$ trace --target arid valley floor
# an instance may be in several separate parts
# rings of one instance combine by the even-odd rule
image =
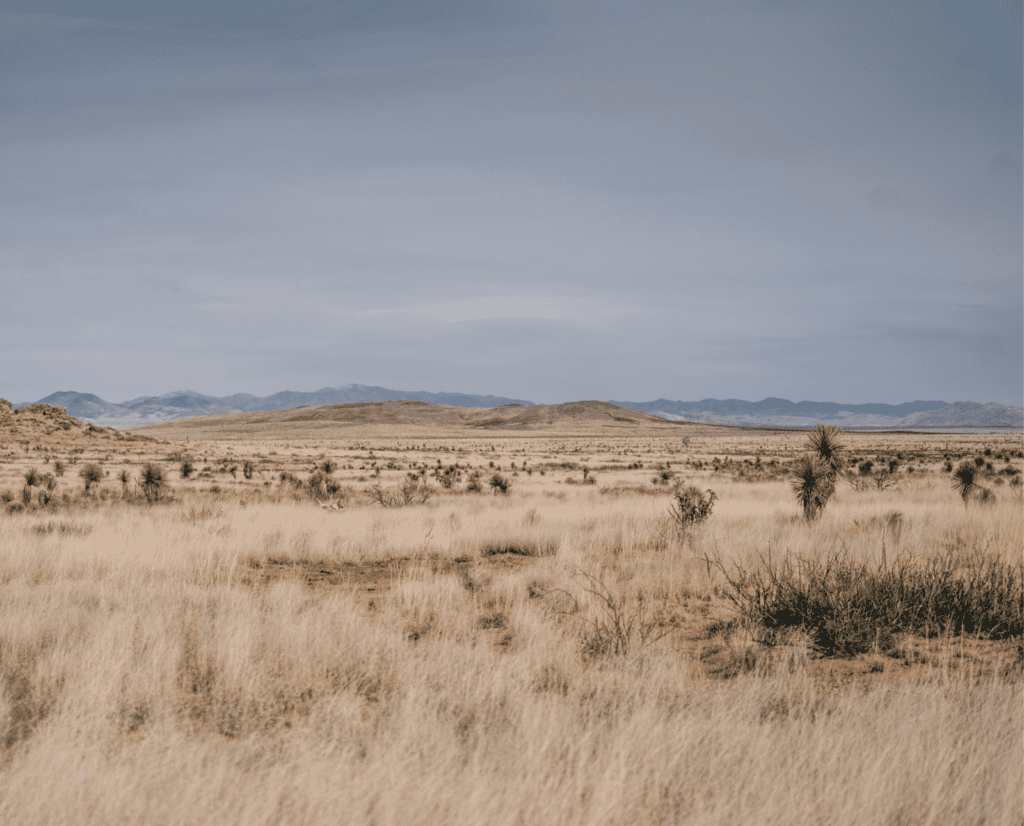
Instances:
[[[996,824],[1024,823],[1023,440],[1020,433],[842,433],[847,469],[819,518],[807,522],[790,486],[792,463],[808,452],[808,434],[668,423],[608,405],[451,413],[407,402],[184,420],[124,433],[73,423],[57,407],[0,413],[0,824],[786,824]],[[675,492],[691,486],[716,494],[705,521],[681,524]],[[962,497],[952,487],[952,469],[967,461],[994,498]]]

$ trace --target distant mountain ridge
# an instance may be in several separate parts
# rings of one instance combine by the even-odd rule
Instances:
[[[667,414],[686,418],[692,415],[707,415],[732,418],[747,417],[762,419],[766,417],[789,416],[799,416],[815,418],[835,418],[839,413],[878,416],[897,419],[917,413],[938,410],[948,406],[948,401],[914,401],[898,405],[878,404],[847,405],[831,402],[802,401],[795,403],[785,399],[769,397],[759,402],[751,402],[737,399],[719,400],[711,398],[696,402],[671,401],[664,399],[642,403],[614,401],[610,403],[644,412]]]
[[[949,427],[1024,427],[1024,410],[995,403],[927,401],[920,400],[896,405],[799,401],[770,397],[758,402],[735,399],[720,400],[711,398],[693,402],[675,401],[662,398],[649,402],[608,401],[611,405],[671,420],[710,424],[784,427],[808,427],[822,422],[850,428]],[[113,404],[93,394],[65,391],[54,393],[37,402],[65,408],[68,414],[85,422],[122,429],[186,418],[244,412],[271,411],[339,404],[387,402],[408,400],[459,408],[495,408],[511,405],[534,406],[532,401],[487,395],[393,390],[381,387],[352,384],[309,392],[282,391],[264,398],[243,392],[219,398],[185,390],[175,391],[159,396],[144,396]],[[32,403],[14,404],[17,409]]]
[[[124,429],[186,418],[241,412],[274,411],[310,406],[409,400],[462,408],[489,408],[512,404],[532,405],[530,401],[487,395],[475,395],[459,393],[432,393],[421,391],[399,391],[381,387],[350,384],[342,387],[332,388],[327,387],[311,392],[284,391],[262,398],[251,394],[239,393],[224,397],[214,397],[187,390],[175,391],[159,396],[142,396],[116,404],[108,402],[92,394],[67,391],[53,393],[38,402],[65,408],[68,414],[83,421]],[[18,403],[15,409],[32,403]]]

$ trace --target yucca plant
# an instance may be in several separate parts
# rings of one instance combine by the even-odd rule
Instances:
[[[102,469],[98,464],[90,463],[80,469],[79,474],[83,481],[85,491],[88,492],[93,484],[99,483],[102,479],[104,474]]]
[[[966,506],[971,496],[979,488],[978,479],[980,475],[980,469],[973,461],[964,459],[957,467],[953,474],[953,487],[962,498]]]
[[[818,425],[808,438],[808,447],[813,453],[798,460],[792,472],[792,488],[804,511],[805,520],[810,521],[815,519],[834,494],[839,476],[845,464],[844,453],[846,448],[839,440],[840,431],[832,425]]]
[[[690,525],[704,522],[710,514],[717,495],[713,490],[707,490],[707,497],[696,485],[675,491],[676,504],[669,511],[678,527],[684,529]]]
[[[808,446],[828,467],[828,473],[833,483],[837,480],[845,464],[845,446],[839,441],[840,431],[832,425],[818,425],[810,435],[808,441]]]
[[[803,509],[805,520],[810,521],[815,520],[835,491],[835,483],[830,465],[817,456],[805,455],[798,460],[792,472],[792,489]]]
[[[167,490],[168,486],[165,480],[162,468],[155,464],[151,463],[146,463],[143,468],[142,474],[139,480],[138,484],[149,503],[159,502]]]

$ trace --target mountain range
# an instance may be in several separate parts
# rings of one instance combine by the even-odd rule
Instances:
[[[671,420],[730,425],[789,427],[805,427],[826,422],[847,428],[956,427],[1024,427],[1024,410],[995,403],[918,401],[896,404],[843,404],[831,402],[793,401],[770,397],[759,402],[709,399],[689,402],[660,399],[649,402],[608,401],[614,405]],[[277,411],[309,406],[408,400],[460,408],[492,408],[517,404],[531,407],[533,401],[486,395],[393,390],[381,387],[352,384],[309,392],[283,391],[264,398],[244,393],[219,398],[190,391],[176,391],[159,396],[144,396],[113,404],[93,394],[65,391],[54,393],[36,402],[64,407],[69,415],[89,423],[123,429],[187,418],[240,412]],[[16,409],[34,402],[14,404]]]

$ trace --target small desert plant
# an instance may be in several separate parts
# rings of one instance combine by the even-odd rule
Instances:
[[[255,468],[255,464],[250,460],[246,460],[243,462],[242,469],[243,475],[245,479],[251,479],[253,475]]]
[[[58,477],[63,476],[66,468],[65,464],[60,460],[54,462],[53,469],[54,467],[54,472]]]
[[[161,500],[166,494],[168,487],[162,468],[154,463],[146,463],[143,467],[138,483],[147,501],[152,504]]]
[[[810,435],[808,441],[808,446],[818,458],[822,460],[828,467],[830,475],[833,481],[838,477],[845,465],[844,455],[845,447],[839,440],[840,431],[832,425],[818,425]]]
[[[676,626],[675,620],[663,610],[652,610],[642,591],[631,597],[624,593],[616,593],[600,578],[581,570],[575,570],[572,578],[580,583],[583,591],[591,597],[596,611],[586,612],[576,597],[564,589],[555,589],[545,592],[549,596],[563,595],[569,598],[570,607],[558,607],[559,602],[551,609],[553,614],[566,616],[576,621],[582,655],[586,659],[608,656],[624,657],[636,653],[670,633]]]
[[[305,493],[312,499],[320,500],[335,497],[341,489],[341,485],[324,471],[318,468],[305,483]]]
[[[330,459],[327,459],[318,465],[318,469],[322,471],[324,474],[329,475],[333,473],[337,468],[337,463]]]
[[[82,467],[79,471],[79,475],[84,483],[84,488],[87,493],[90,490],[92,485],[101,481],[103,477],[103,469],[97,464],[91,463]]]
[[[429,485],[408,480],[392,491],[386,491],[378,484],[371,485],[366,491],[366,495],[371,503],[379,504],[386,508],[394,508],[417,504],[423,504],[427,502],[432,494]]]
[[[669,511],[678,527],[684,529],[691,525],[704,522],[710,514],[717,495],[713,490],[708,489],[707,495],[694,485],[675,492],[675,502]]]
[[[444,489],[451,489],[457,486],[461,480],[462,474],[461,470],[454,465],[450,465],[442,470],[440,467],[435,469],[433,474]]]
[[[982,487],[978,491],[976,498],[978,504],[986,506],[994,506],[997,500],[996,494],[990,489]]]
[[[835,492],[837,481],[845,463],[844,458],[845,447],[839,440],[839,430],[831,425],[818,425],[808,438],[808,448],[813,452],[797,461],[792,471],[792,488],[803,509],[805,520],[810,521],[815,520]]]
[[[491,487],[495,494],[500,493],[506,496],[510,493],[512,485],[511,480],[499,473],[494,473],[489,481]]]
[[[978,481],[980,474],[979,465],[969,460],[964,460],[957,467],[953,474],[953,488],[962,498],[966,506],[971,496],[979,486]]]
[[[466,488],[466,492],[479,493],[483,491],[481,480],[482,476],[479,471],[474,471],[469,477]]]
[[[32,488],[26,485],[23,489],[21,497],[22,499],[22,504],[27,507],[31,504],[32,500],[33,494]]]
[[[834,484],[827,464],[817,457],[807,455],[798,459],[792,471],[792,489],[803,509],[805,520],[814,521],[824,507],[834,491]]]
[[[188,479],[196,469],[194,465],[190,460],[186,459],[180,463],[180,474],[183,479]]]
[[[25,483],[27,487],[34,487],[40,484],[40,473],[35,467],[24,473]]]
[[[830,550],[821,555],[772,557],[770,553],[752,565],[729,573],[720,560],[707,560],[721,571],[732,590],[726,594],[737,605],[744,620],[764,630],[768,642],[781,630],[799,627],[809,633],[817,648],[828,654],[850,655],[892,648],[896,632],[933,634],[948,630],[954,633],[985,634],[1000,639],[1024,634],[1024,568],[1019,561],[1008,564],[997,556],[980,551],[953,550],[918,561],[906,553],[894,560],[867,561],[853,558],[847,551]]]

